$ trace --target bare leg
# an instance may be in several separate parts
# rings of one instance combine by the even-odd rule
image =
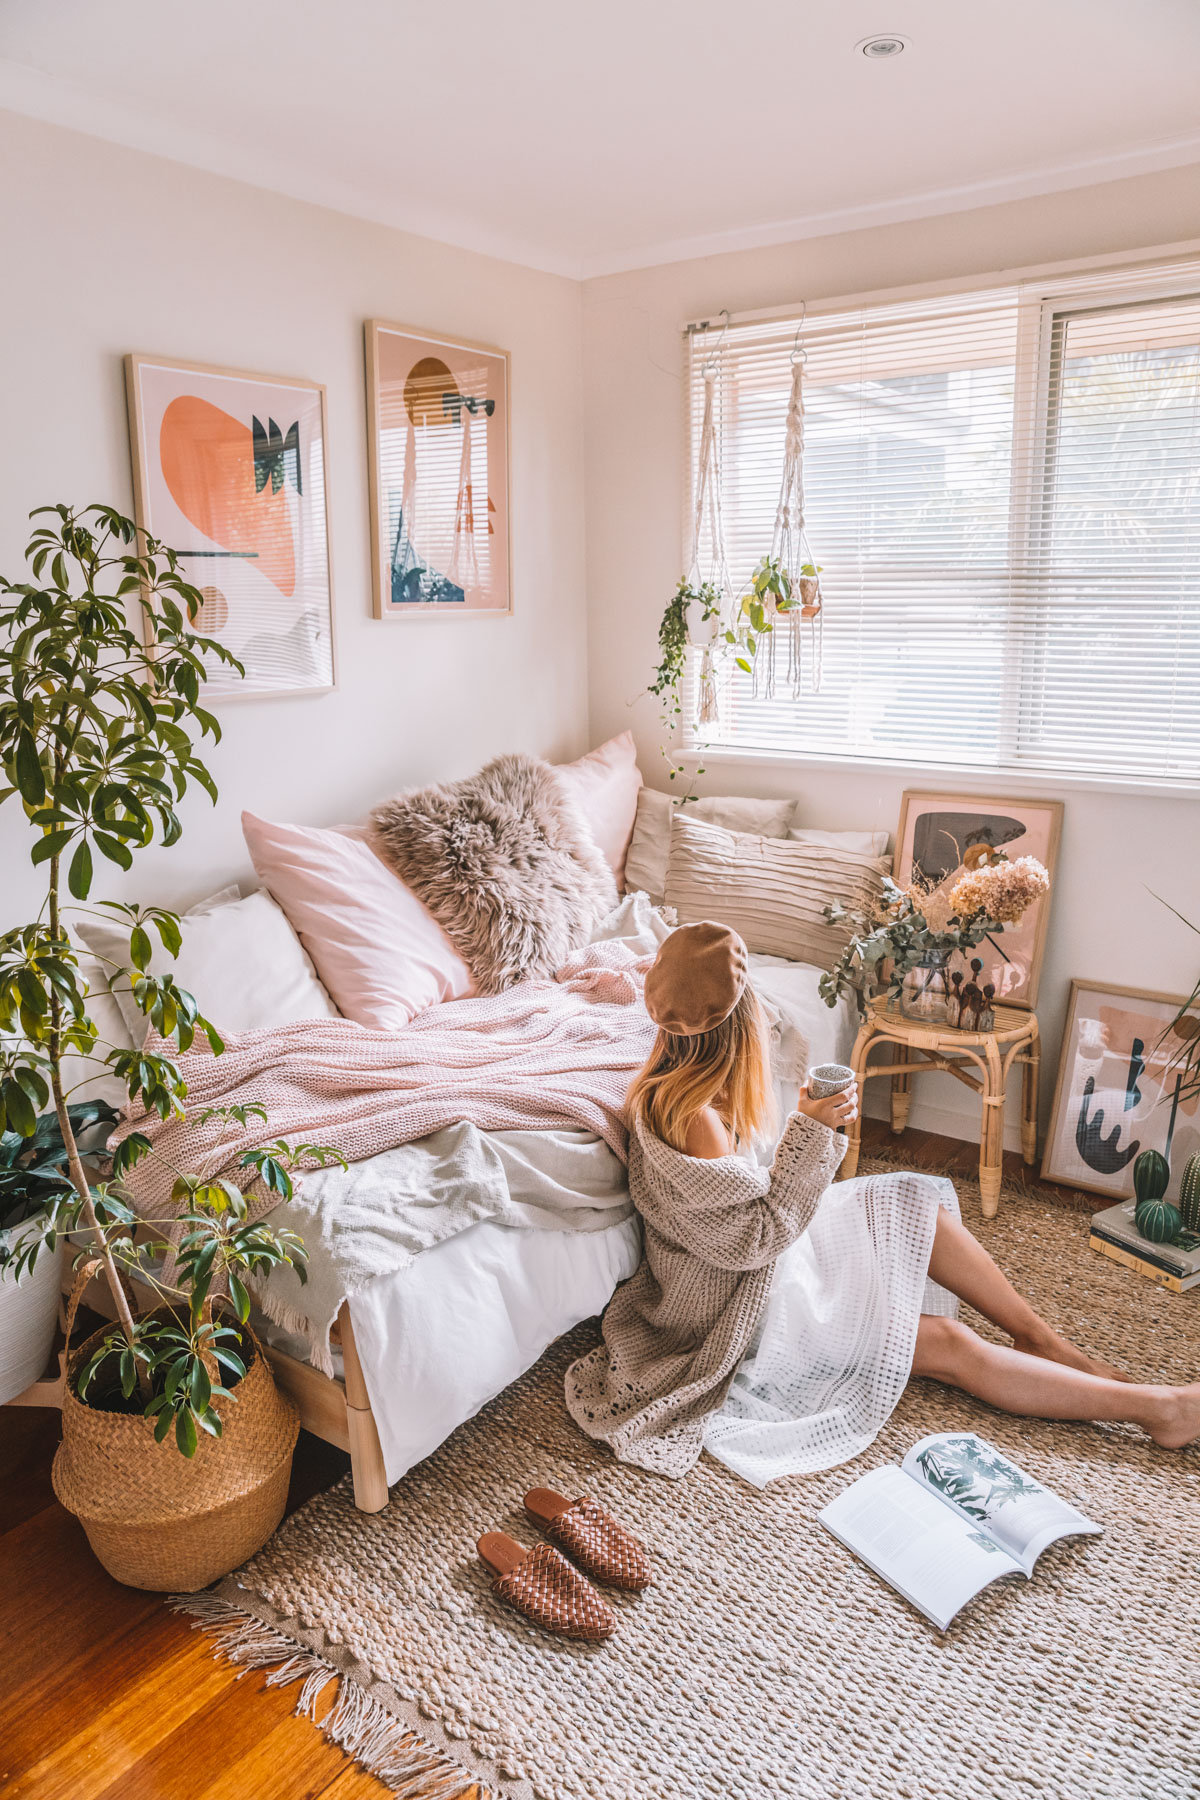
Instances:
[[[1111,1380],[1125,1381],[1129,1378],[1103,1359],[1091,1358],[1053,1330],[1006,1279],[998,1265],[966,1227],[940,1206],[929,1268],[929,1276],[972,1306],[1013,1338],[1016,1350],[1040,1357]]]
[[[924,1315],[919,1322],[913,1373],[935,1379],[967,1392],[1003,1411],[1037,1418],[1128,1422],[1140,1425],[1163,1447],[1180,1448],[1200,1435],[1200,1382],[1182,1388],[1114,1381],[1013,1349],[987,1342],[958,1321]]]

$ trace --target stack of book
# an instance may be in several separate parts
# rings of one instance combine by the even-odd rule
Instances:
[[[1124,1266],[1132,1269],[1173,1292],[1182,1293],[1200,1284],[1200,1235],[1185,1231],[1176,1244],[1151,1243],[1138,1232],[1134,1219],[1135,1203],[1131,1199],[1094,1214],[1091,1221],[1090,1242],[1092,1248]]]

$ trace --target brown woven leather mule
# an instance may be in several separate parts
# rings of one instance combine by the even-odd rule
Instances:
[[[602,1506],[586,1495],[572,1502],[552,1489],[534,1488],[525,1493],[524,1502],[527,1515],[539,1525],[549,1539],[568,1553],[594,1580],[625,1591],[639,1592],[653,1583],[653,1572],[643,1545]]]
[[[539,1544],[529,1551],[504,1533],[490,1532],[478,1538],[478,1553],[493,1575],[493,1590],[497,1596],[546,1630],[561,1636],[601,1643],[613,1633],[617,1622],[611,1609],[583,1575],[549,1544]]]

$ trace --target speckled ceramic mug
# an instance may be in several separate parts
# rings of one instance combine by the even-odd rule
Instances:
[[[855,1079],[854,1070],[848,1066],[835,1063],[826,1063],[814,1067],[808,1071],[807,1084],[809,1096],[814,1099],[822,1099],[842,1091],[851,1085]]]

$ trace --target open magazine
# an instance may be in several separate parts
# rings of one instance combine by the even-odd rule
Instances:
[[[869,1472],[822,1510],[818,1518],[843,1543],[944,1632],[958,1611],[989,1583],[1019,1573],[1031,1578],[1038,1556],[1052,1543],[1067,1536],[1102,1533],[1103,1528],[1042,1486],[991,1445],[973,1433],[949,1432],[926,1436],[910,1449],[900,1466],[890,1465]]]

